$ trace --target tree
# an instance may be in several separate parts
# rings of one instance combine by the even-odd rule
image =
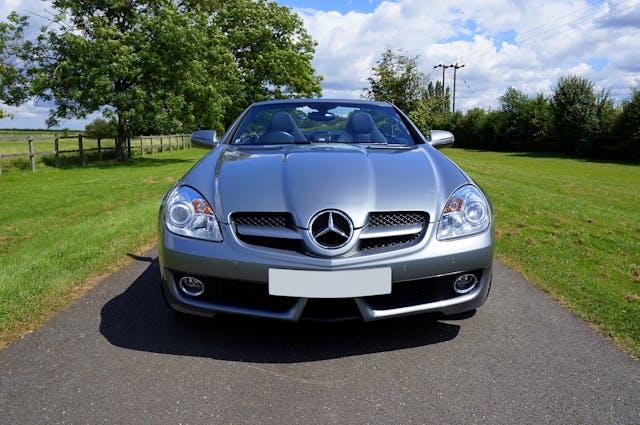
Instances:
[[[533,146],[533,150],[545,150],[544,143],[552,131],[553,121],[553,115],[550,102],[547,97],[541,93],[539,93],[530,101],[530,108],[529,125]]]
[[[520,91],[512,87],[508,87],[505,92],[499,97],[499,101],[501,114],[501,133],[508,138],[520,141],[528,138],[529,134],[529,125],[528,121],[529,115],[528,110],[530,101],[527,95]]]
[[[561,77],[557,83],[552,96],[552,108],[554,115],[554,125],[556,133],[560,136],[567,145],[568,150],[583,152],[585,146],[599,130],[597,98],[594,92],[594,85],[588,78],[571,75]]]
[[[27,79],[20,67],[16,66],[18,61],[17,54],[19,53],[20,45],[27,22],[25,17],[19,17],[16,13],[11,13],[8,17],[6,22],[0,22],[0,100],[5,100],[11,103],[16,101],[21,102],[25,100],[25,95],[24,86]],[[0,108],[0,119],[7,118],[13,118],[13,114]]]
[[[201,8],[211,17],[211,27],[224,34],[224,46],[232,55],[238,70],[241,86],[234,90],[234,105],[226,110],[225,121],[229,125],[242,109],[254,102],[278,98],[305,97],[321,96],[321,76],[317,76],[311,64],[316,43],[306,31],[303,21],[287,7],[278,5],[274,1],[258,0],[187,0],[183,3],[188,9],[195,10]]]
[[[314,76],[310,63],[313,52],[313,42],[305,31],[300,19],[289,11],[270,2],[249,0],[176,2],[169,0],[52,0],[56,13],[54,29],[44,29],[35,44],[20,39],[18,54],[22,74],[28,83],[25,87],[3,79],[3,88],[21,87],[26,96],[12,99],[0,91],[0,99],[16,105],[26,98],[36,96],[56,103],[47,123],[51,126],[63,119],[79,117],[98,111],[117,122],[116,152],[119,160],[126,160],[126,138],[129,131],[146,132],[188,131],[197,128],[212,128],[220,130],[249,102],[266,98],[320,94],[319,77]],[[244,14],[256,16],[255,27],[240,28]],[[15,28],[23,28],[27,21],[18,17],[12,21]],[[251,57],[257,62],[252,74]],[[13,26],[8,33],[17,34]],[[231,4],[243,7],[234,10]]]
[[[449,94],[449,89],[445,88],[445,96],[443,101],[443,87],[441,82],[432,83],[429,76],[418,69],[417,61],[418,57],[409,58],[402,50],[396,53],[391,48],[387,48],[382,54],[380,58],[372,69],[372,76],[368,78],[370,87],[363,89],[363,97],[371,99],[391,102],[406,113],[423,132],[427,132],[433,128],[445,128],[449,121],[448,113],[443,113],[443,102],[448,104]]]
[[[418,69],[417,62],[417,57],[410,58],[401,50],[396,54],[391,48],[387,48],[383,53],[372,69],[373,75],[367,79],[371,87],[363,89],[363,94],[366,98],[391,102],[405,112],[409,113],[418,109],[420,101],[428,97],[427,86],[429,82],[429,77]]]
[[[84,134],[88,137],[96,139],[112,138],[117,135],[117,128],[115,120],[109,121],[99,118],[97,118],[87,125],[86,125]]]
[[[640,87],[630,87],[631,97],[623,102],[622,107],[622,111],[618,119],[619,133],[624,137],[636,141],[640,141]]]
[[[541,144],[548,135],[552,122],[550,104],[544,95],[539,94],[534,98],[530,98],[524,93],[510,86],[499,98],[499,112],[496,132],[506,139],[504,147],[513,147],[513,144],[520,145],[527,151],[540,150]]]

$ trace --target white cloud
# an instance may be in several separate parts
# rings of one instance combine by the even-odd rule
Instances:
[[[628,87],[638,81],[637,41],[640,37],[640,2],[636,0],[616,1],[615,5],[605,2],[592,3],[586,0],[563,0],[545,3],[543,8],[538,2],[499,0],[456,0],[449,2],[427,2],[416,0],[383,1],[372,13],[345,13],[299,10],[309,32],[319,43],[314,61],[315,70],[325,77],[323,94],[327,96],[359,96],[361,88],[366,86],[371,69],[385,48],[403,49],[411,56],[419,55],[420,68],[434,79],[441,79],[440,69],[434,71],[433,66],[440,63],[464,63],[466,67],[458,71],[457,104],[463,108],[496,106],[498,96],[510,85],[530,95],[550,92],[560,76],[572,73],[588,76],[599,87],[610,87],[614,96],[620,100],[628,95]],[[589,63],[595,61],[606,64],[598,73]],[[448,70],[446,76],[447,84],[451,85],[452,71]]]
[[[385,48],[403,49],[411,56],[419,55],[420,68],[434,79],[441,79],[440,69],[434,70],[433,66],[440,63],[466,64],[458,72],[456,104],[458,108],[465,109],[477,106],[487,108],[496,106],[498,97],[510,85],[530,95],[550,92],[560,76],[570,73],[581,74],[591,79],[597,87],[611,88],[611,94],[619,100],[629,96],[629,86],[640,83],[640,62],[637,58],[637,45],[640,38],[640,0],[562,0],[541,3],[521,0],[454,0],[447,2],[416,0],[382,1],[369,13],[352,11],[344,13],[325,11],[308,8],[293,9],[302,17],[309,32],[318,43],[313,63],[316,71],[324,76],[323,93],[325,97],[357,98],[368,84],[371,69]],[[32,11],[45,16],[48,3],[40,0],[1,0],[0,16],[6,16],[10,10]],[[32,113],[40,117],[46,116],[41,110],[23,106],[19,113]],[[451,86],[453,73],[447,69],[446,82]],[[295,0],[277,0],[283,4],[295,4]],[[601,65],[594,68],[595,61]]]

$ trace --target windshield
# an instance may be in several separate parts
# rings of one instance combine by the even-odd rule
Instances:
[[[400,117],[392,107],[363,103],[343,103],[309,102],[291,103],[258,105],[251,108],[232,138],[231,144],[258,145],[296,143],[351,143],[374,144],[396,144],[413,145],[414,141]]]

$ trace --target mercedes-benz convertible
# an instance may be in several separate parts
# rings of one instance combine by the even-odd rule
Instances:
[[[169,307],[179,312],[205,316],[225,313],[294,321],[302,319],[334,320],[358,318],[366,321],[435,311],[449,315],[475,310],[485,302],[491,285],[493,250],[493,217],[490,201],[479,185],[437,149],[451,145],[455,139],[450,132],[433,130],[425,137],[404,113],[390,103],[358,100],[293,99],[255,103],[245,110],[211,149],[163,198],[159,212],[158,235],[162,294]]]

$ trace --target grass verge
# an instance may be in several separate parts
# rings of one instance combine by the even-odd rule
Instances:
[[[161,195],[207,151],[199,149],[189,149],[150,156],[137,156],[125,165],[109,162],[74,168],[58,169],[44,165],[39,166],[36,172],[14,170],[0,175],[0,347],[37,327],[53,313],[65,307],[92,282],[92,278],[107,272],[126,261],[128,253],[137,253],[155,239],[156,222],[155,218]]]
[[[457,149],[448,149],[443,152],[457,163],[488,192],[494,205],[496,225],[497,255],[510,267],[522,273],[583,319],[617,342],[619,346],[636,358],[640,358],[640,219],[640,166],[580,160],[532,154],[483,152]]]

